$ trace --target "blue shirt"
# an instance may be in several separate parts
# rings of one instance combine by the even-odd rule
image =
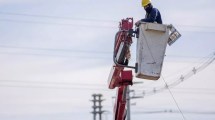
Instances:
[[[152,22],[150,23],[156,22],[160,24],[162,24],[162,20],[161,15],[158,9],[154,8],[152,8],[150,12],[146,14],[146,15],[145,19],[141,19],[142,22]]]

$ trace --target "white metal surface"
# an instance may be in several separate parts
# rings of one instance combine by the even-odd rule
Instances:
[[[152,80],[156,80],[160,78],[162,67],[163,62],[166,48],[169,37],[169,29],[167,25],[151,23],[142,23],[139,27],[139,37],[137,41],[137,53],[136,60],[137,58],[138,69],[136,75],[136,77],[146,79]]]

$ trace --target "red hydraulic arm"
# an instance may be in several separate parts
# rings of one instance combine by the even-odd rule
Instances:
[[[124,70],[125,67],[130,68],[135,68],[137,67],[127,66],[128,61],[125,56],[128,54],[129,48],[132,43],[132,39],[133,35],[134,32],[132,28],[133,26],[133,18],[128,18],[122,20],[119,25],[119,31],[116,33],[114,45],[113,59],[114,63],[108,78],[109,84],[109,89],[113,89],[116,87],[118,87],[116,99],[114,109],[114,120],[125,120],[126,116],[126,98],[127,87],[128,85],[132,85],[132,70]]]

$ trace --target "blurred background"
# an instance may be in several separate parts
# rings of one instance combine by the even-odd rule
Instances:
[[[109,1],[93,0],[0,0],[0,108],[0,120],[93,120],[92,110],[93,100],[92,94],[102,94],[102,105],[105,112],[101,117],[105,120],[111,120],[113,115],[113,109],[116,93],[116,89],[112,90],[108,89],[108,76],[113,63],[112,60],[113,43],[115,34],[118,30],[118,25],[122,18],[133,17],[135,22],[145,17],[145,12],[141,5],[141,0],[134,1],[126,0]],[[160,10],[164,24],[173,24],[183,36],[178,41],[166,49],[166,56],[164,62],[162,73],[162,77],[157,81],[150,81],[134,78],[134,82],[141,82],[130,87],[131,107],[131,120],[137,120],[149,119],[152,120],[215,120],[215,83],[214,79],[215,69],[214,59],[215,53],[215,42],[214,38],[215,28],[214,0],[195,1],[193,0],[164,0],[162,1],[152,0],[152,5]],[[132,47],[131,65],[135,63],[136,55],[136,39],[134,37]]]

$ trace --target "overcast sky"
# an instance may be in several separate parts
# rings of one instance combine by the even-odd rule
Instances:
[[[121,19],[128,17],[133,17],[135,22],[145,16],[145,12],[141,5],[141,0],[134,1],[130,0],[107,1],[97,0],[12,0],[0,0],[0,97],[0,120],[88,120],[92,120],[92,102],[90,102],[93,93],[102,93],[105,100],[103,109],[108,111],[103,119],[112,119],[113,100],[111,96],[115,96],[115,90],[109,90],[107,80],[112,64],[112,52],[114,36],[118,29],[118,24]],[[214,38],[215,28],[215,0],[210,0],[153,0],[152,4],[161,11],[164,24],[173,24],[183,36],[177,42],[170,47],[167,47],[162,74],[167,83],[178,80],[181,75],[185,75],[209,59],[215,53],[215,42]],[[215,64],[211,63],[208,67],[171,89],[175,99],[178,105],[184,114],[186,120],[215,120],[215,84],[214,80]],[[145,98],[132,100],[136,105],[131,107],[131,118],[137,120],[149,119],[152,120],[183,120],[182,116],[179,111],[169,91],[165,90],[163,92],[149,96],[145,96]],[[136,95],[142,95],[143,90],[151,90],[155,87],[162,87],[165,83],[161,79],[155,82],[147,81],[134,78],[134,81],[143,81],[144,83],[140,85],[135,85],[130,88],[136,90]],[[134,37],[132,47],[132,59],[131,63],[135,63],[135,52],[136,42]],[[176,113],[168,113],[150,114],[146,112],[166,111],[172,110]]]

